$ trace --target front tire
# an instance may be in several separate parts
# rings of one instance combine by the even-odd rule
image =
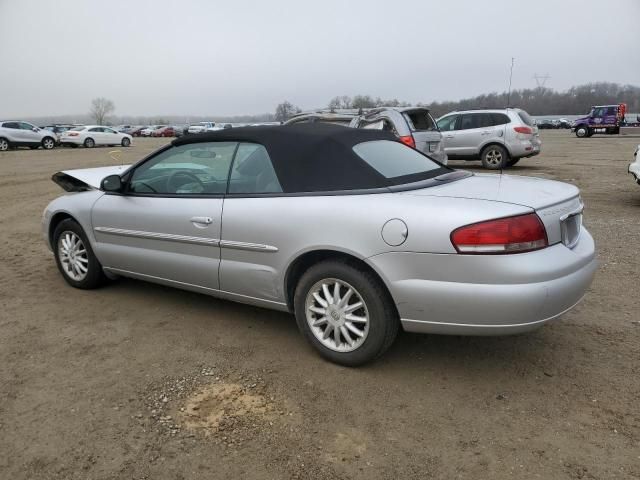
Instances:
[[[375,359],[384,353],[394,341],[399,327],[398,315],[392,300],[384,287],[373,273],[359,267],[342,262],[330,260],[314,265],[303,274],[297,285],[294,298],[294,309],[299,329],[308,342],[325,358],[335,363],[350,367],[362,365]]]
[[[67,219],[59,223],[54,232],[52,246],[58,268],[66,282],[73,287],[81,289],[93,289],[98,287],[104,282],[105,278],[101,265],[95,256],[88,240],[81,226],[75,220]]]
[[[122,147],[129,147],[131,143],[130,139],[125,137],[125,138],[122,139],[121,143]]]
[[[506,167],[509,160],[509,156],[507,150],[501,146],[497,145],[490,145],[483,150],[481,157],[482,164],[484,168],[492,170],[496,170],[501,169]]]
[[[46,150],[50,150],[54,148],[55,146],[55,140],[50,137],[45,137],[42,141],[42,147]]]
[[[87,138],[84,142],[84,146],[87,148],[94,148],[95,146],[95,141],[91,138]]]
[[[590,136],[589,128],[585,126],[580,126],[575,129],[575,131],[576,137],[581,138],[585,138]]]

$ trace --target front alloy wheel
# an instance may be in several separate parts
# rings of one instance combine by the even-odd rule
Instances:
[[[105,279],[101,264],[95,256],[84,231],[78,223],[71,219],[65,219],[57,225],[52,236],[52,242],[57,266],[66,282],[75,288],[86,289],[96,288],[102,284]]]
[[[52,138],[46,137],[42,142],[42,144],[43,148],[47,150],[52,149],[55,147],[55,142]]]
[[[310,329],[317,340],[328,349],[338,352],[349,352],[357,349],[366,339],[369,332],[369,316],[367,307],[359,292],[352,286],[346,282],[333,278],[318,281],[308,292],[305,304],[306,319]]]
[[[67,276],[76,282],[80,282],[86,278],[88,270],[89,259],[86,248],[82,240],[75,232],[69,231],[65,231],[58,237],[58,255],[63,272]]]
[[[583,126],[579,127],[575,130],[575,132],[576,136],[579,138],[584,138],[588,136],[588,132],[589,133],[587,128]]]

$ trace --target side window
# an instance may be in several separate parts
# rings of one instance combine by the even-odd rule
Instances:
[[[437,123],[438,126],[441,131],[451,131],[455,130],[456,120],[458,117],[458,115],[450,115],[450,116],[439,119]]]
[[[15,129],[20,129],[20,127],[19,123],[15,122],[6,122],[2,125],[4,128]]]
[[[603,116],[604,110],[603,108],[598,108],[594,109],[592,116],[594,118],[598,118]]]
[[[104,129],[100,127],[95,127],[88,130],[90,132],[97,132],[97,133],[105,131],[104,130]]]
[[[109,128],[103,128],[103,132],[111,134],[115,134],[116,132],[113,130]]]
[[[32,125],[28,123],[24,122],[20,122],[19,125],[20,125],[20,129],[25,130],[33,130],[35,127]]]
[[[231,173],[229,184],[229,194],[250,194],[273,193],[281,193],[282,189],[267,151],[264,146],[258,144],[246,143],[242,143],[238,148]]]
[[[220,195],[226,192],[229,170],[238,142],[210,142],[183,145],[169,148],[150,159],[135,170],[129,182],[129,192],[136,193],[166,195]]]
[[[479,120],[479,114],[472,113],[470,114],[462,114],[461,119],[458,130],[465,130],[478,128]]]
[[[607,115],[617,115],[617,108],[612,106],[607,108]]]
[[[502,125],[510,123],[510,120],[508,116],[504,114],[500,113],[494,113],[490,114],[492,118],[492,125],[499,126],[497,125]]]
[[[492,114],[488,113],[479,113],[474,115],[478,116],[477,117],[477,128],[482,128],[489,127],[494,125],[493,120]]]

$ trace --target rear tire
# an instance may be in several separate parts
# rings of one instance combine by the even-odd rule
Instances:
[[[497,145],[490,145],[482,151],[481,158],[482,164],[484,168],[492,170],[496,170],[504,168],[507,166],[509,159],[508,153],[504,147]]]
[[[130,139],[125,137],[125,138],[122,139],[121,144],[124,147],[129,147],[131,143]]]
[[[105,278],[101,265],[95,256],[88,240],[81,226],[75,220],[67,219],[58,224],[53,234],[52,246],[58,268],[66,282],[73,287],[81,289],[93,289],[98,287],[104,282]]]
[[[84,146],[87,148],[94,148],[95,146],[95,141],[91,138],[87,138],[84,142]]]
[[[10,147],[9,141],[3,138],[0,138],[0,151],[8,151]]]
[[[584,126],[580,126],[575,129],[575,131],[576,137],[581,138],[586,138],[590,136],[590,130],[588,127]]]
[[[299,280],[294,297],[294,308],[297,324],[304,337],[324,358],[341,365],[353,367],[372,361],[384,353],[394,341],[399,328],[398,314],[391,298],[387,291],[374,274],[355,265],[335,260],[328,260],[310,267]],[[329,302],[325,293],[325,284],[330,298]],[[337,284],[338,300],[334,299]],[[357,307],[358,302],[363,306]]]

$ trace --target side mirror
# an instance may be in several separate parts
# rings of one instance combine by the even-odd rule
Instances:
[[[116,193],[122,191],[123,185],[122,180],[120,176],[113,174],[115,175],[110,175],[104,178],[101,183],[101,190],[108,192],[112,192]]]
[[[35,127],[33,127],[32,130],[34,132],[39,132],[40,130],[39,128]]]

